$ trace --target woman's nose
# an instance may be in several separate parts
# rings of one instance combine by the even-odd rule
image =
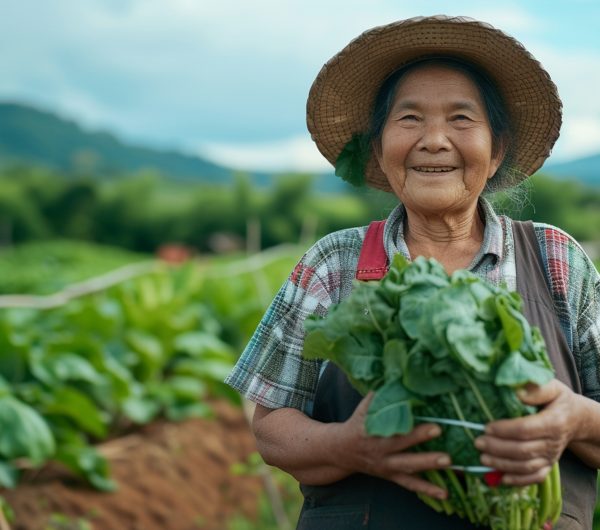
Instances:
[[[422,136],[417,144],[417,148],[431,152],[436,152],[442,150],[447,150],[451,149],[451,143],[449,140],[445,124],[436,121],[424,124]]]

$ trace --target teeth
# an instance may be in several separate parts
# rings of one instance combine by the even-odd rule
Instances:
[[[448,172],[454,170],[454,167],[446,166],[448,167],[430,167],[416,166],[418,167],[414,167],[414,170],[421,172]]]

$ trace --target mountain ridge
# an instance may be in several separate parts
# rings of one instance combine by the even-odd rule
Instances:
[[[83,172],[100,177],[146,169],[154,169],[169,176],[187,180],[218,181],[222,179],[231,179],[236,171],[214,163],[198,156],[185,154],[175,149],[158,149],[127,143],[109,131],[87,131],[74,120],[61,117],[51,112],[22,103],[10,102],[1,102],[0,107],[0,157],[5,163],[24,162],[43,165],[58,171],[73,173]]]
[[[161,149],[138,145],[123,140],[111,132],[100,130],[93,131],[87,130],[74,120],[62,117],[50,111],[23,102],[0,102],[0,167],[22,162],[38,164],[68,174],[84,174],[102,178],[150,169],[159,172],[169,179],[208,183],[231,183],[239,171],[218,164],[196,155],[186,154],[176,149]],[[576,180],[588,185],[600,186],[600,153],[568,162],[554,163],[550,160],[543,166],[541,173],[571,180]],[[313,185],[318,191],[338,192],[350,189],[347,184],[330,172],[317,175]],[[276,173],[245,171],[255,186],[270,186],[276,177]]]

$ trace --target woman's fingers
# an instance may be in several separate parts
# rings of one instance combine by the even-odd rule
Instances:
[[[405,473],[410,474],[436,469],[443,469],[450,465],[451,461],[449,456],[445,453],[440,452],[416,453],[411,453],[407,452],[390,455],[385,459],[385,464],[392,474],[398,471]]]
[[[561,393],[570,391],[567,386],[556,379],[554,379],[542,386],[532,384],[528,384],[517,392],[519,397],[525,404],[539,406],[544,405],[556,399]]]
[[[546,477],[551,470],[551,466],[546,466],[530,474],[518,474],[508,473],[503,476],[502,483],[509,486],[525,486],[543,482]]]
[[[483,453],[487,454],[494,457],[504,458],[517,461],[522,461],[531,460],[537,458],[544,458],[552,460],[561,452],[562,447],[559,440],[547,438],[526,441],[518,440],[511,440],[489,436],[485,435],[480,437],[475,440],[475,447]]]
[[[441,429],[438,425],[431,423],[420,424],[414,428],[411,432],[405,435],[398,435],[387,438],[385,443],[387,451],[392,452],[402,451],[435,438],[441,435]]]
[[[369,393],[360,403],[350,419],[344,424],[342,437],[346,440],[343,452],[346,456],[344,466],[352,470],[369,474],[394,481],[414,491],[422,492],[437,498],[443,498],[444,490],[413,474],[425,471],[447,467],[451,463],[448,455],[440,452],[425,452],[415,453],[410,450],[418,445],[440,436],[442,431],[439,425],[433,423],[419,424],[410,432],[406,434],[387,437],[371,436],[366,433],[364,426],[365,418],[374,393]]]
[[[541,457],[521,461],[498,457],[487,454],[482,454],[480,461],[485,466],[491,467],[502,472],[523,475],[529,475],[535,473],[541,469],[550,465],[551,461],[547,458]]]

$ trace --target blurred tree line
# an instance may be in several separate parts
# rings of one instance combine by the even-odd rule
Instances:
[[[223,236],[244,245],[250,226],[258,232],[256,246],[263,248],[286,242],[296,243],[301,239],[309,240],[329,232],[350,226],[363,224],[371,218],[386,216],[394,204],[392,198],[382,201],[374,196],[344,195],[336,196],[316,194],[313,189],[313,177],[306,175],[281,176],[270,189],[255,188],[247,175],[238,174],[233,184],[219,185],[171,181],[149,171],[113,179],[101,180],[83,177],[67,177],[40,167],[20,166],[0,171],[0,246],[6,246],[33,240],[64,238],[84,240],[122,247],[141,252],[153,252],[162,244],[176,242],[191,246],[201,251],[213,251],[215,236]]]
[[[0,245],[5,246],[32,240],[70,238],[118,246],[141,252],[153,252],[162,244],[176,242],[193,247],[203,252],[215,250],[215,236],[225,236],[243,246],[250,235],[256,239],[255,246],[263,248],[286,242],[307,242],[338,229],[366,224],[371,220],[384,218],[396,204],[394,197],[376,190],[362,189],[339,195],[320,194],[313,190],[313,177],[306,175],[281,176],[270,189],[255,188],[247,176],[238,175],[233,184],[220,186],[174,182],[149,172],[108,180],[66,177],[38,167],[21,166],[0,171]],[[600,189],[585,187],[575,182],[559,181],[543,176],[534,176],[524,190],[494,199],[501,209],[513,217],[547,222],[559,226],[580,240],[600,240]]]

